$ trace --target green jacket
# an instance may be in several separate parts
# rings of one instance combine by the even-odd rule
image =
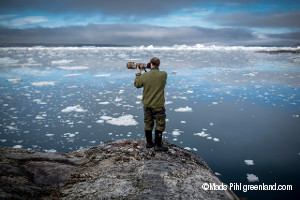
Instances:
[[[167,77],[167,73],[163,71],[159,71],[159,68],[155,68],[150,70],[150,71],[143,74],[139,73],[136,74],[136,78],[134,82],[135,88],[139,88],[143,87],[143,96],[142,101],[145,107],[163,107],[165,102],[164,91],[164,90],[166,83]]]

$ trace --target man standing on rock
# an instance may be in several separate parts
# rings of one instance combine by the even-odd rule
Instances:
[[[159,70],[160,60],[155,57],[150,60],[151,69],[149,72],[142,74],[141,69],[137,67],[137,71],[136,78],[134,82],[135,87],[139,88],[143,87],[143,96],[142,101],[144,105],[144,113],[145,131],[145,135],[147,143],[146,147],[149,148],[154,147],[154,151],[166,151],[169,149],[162,145],[162,134],[165,129],[166,117],[165,109],[164,105],[165,101],[164,92],[165,87],[167,78],[167,72]],[[154,126],[154,119],[156,123],[155,132],[155,143],[153,143],[152,138],[152,130]]]

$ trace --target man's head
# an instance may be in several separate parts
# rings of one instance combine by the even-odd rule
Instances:
[[[157,58],[155,57],[150,60],[151,68],[154,67],[159,67],[160,63],[160,60]]]

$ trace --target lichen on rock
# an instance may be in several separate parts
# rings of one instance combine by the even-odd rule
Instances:
[[[223,184],[203,160],[193,153],[170,143],[164,140],[164,144],[169,147],[169,151],[165,152],[156,152],[152,149],[146,148],[144,139],[120,139],[122,140],[111,141],[95,146],[68,153],[42,153],[4,147],[0,147],[0,199],[7,199],[122,199],[237,199],[234,193],[228,190],[206,190],[202,189],[202,184],[209,183],[219,185]]]

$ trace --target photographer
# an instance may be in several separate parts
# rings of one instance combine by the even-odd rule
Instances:
[[[141,68],[137,67],[137,71],[136,78],[134,82],[135,87],[139,88],[143,87],[143,96],[142,101],[144,105],[144,113],[145,131],[145,135],[147,143],[146,147],[149,148],[154,147],[154,151],[166,151],[169,149],[162,145],[162,134],[165,129],[166,115],[164,105],[165,101],[164,92],[165,87],[167,78],[167,73],[159,70],[160,60],[157,58],[152,58],[150,61],[151,70],[147,73],[141,74]],[[154,119],[156,123],[155,132],[155,141],[153,144],[152,137],[152,130],[154,126]]]

